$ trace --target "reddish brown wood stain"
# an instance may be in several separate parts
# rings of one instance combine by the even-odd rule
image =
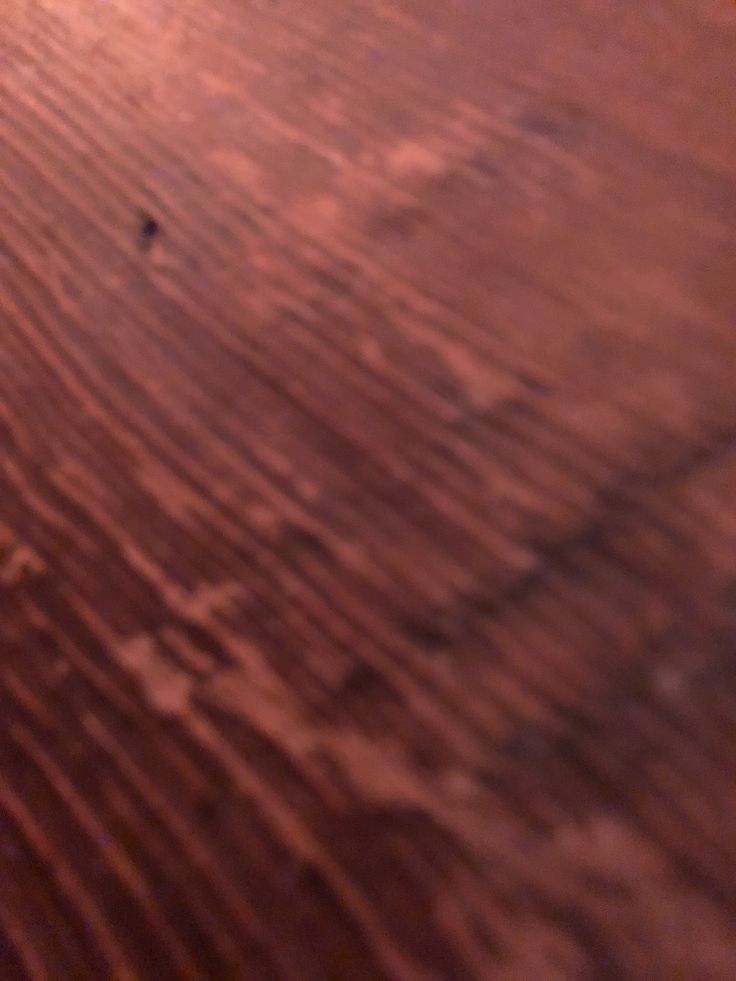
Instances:
[[[406,979],[532,981],[563,979],[725,980],[736,976],[736,566],[735,9],[730,4],[624,0],[435,0],[3,0],[0,11],[0,967],[2,979]]]

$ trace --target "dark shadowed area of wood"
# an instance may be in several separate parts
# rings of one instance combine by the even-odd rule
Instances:
[[[213,979],[217,981],[730,981],[736,972],[736,6],[724,0],[5,0],[0,1],[0,978],[57,981]]]

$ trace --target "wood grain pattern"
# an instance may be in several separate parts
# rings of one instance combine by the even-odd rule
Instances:
[[[0,976],[4,979],[424,979],[722,981],[736,976],[736,188],[733,66],[736,62],[736,7],[671,0],[449,0],[3,0],[0,18]]]

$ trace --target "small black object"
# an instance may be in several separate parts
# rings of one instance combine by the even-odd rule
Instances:
[[[160,230],[158,222],[151,215],[145,214],[141,217],[140,234],[140,242],[142,248],[147,248],[152,242],[158,234]]]

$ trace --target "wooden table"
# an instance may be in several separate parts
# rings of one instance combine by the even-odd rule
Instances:
[[[84,0],[2,0],[0,27],[0,977],[7,979],[246,979],[496,981],[729,981],[736,973],[736,6],[724,0]]]

